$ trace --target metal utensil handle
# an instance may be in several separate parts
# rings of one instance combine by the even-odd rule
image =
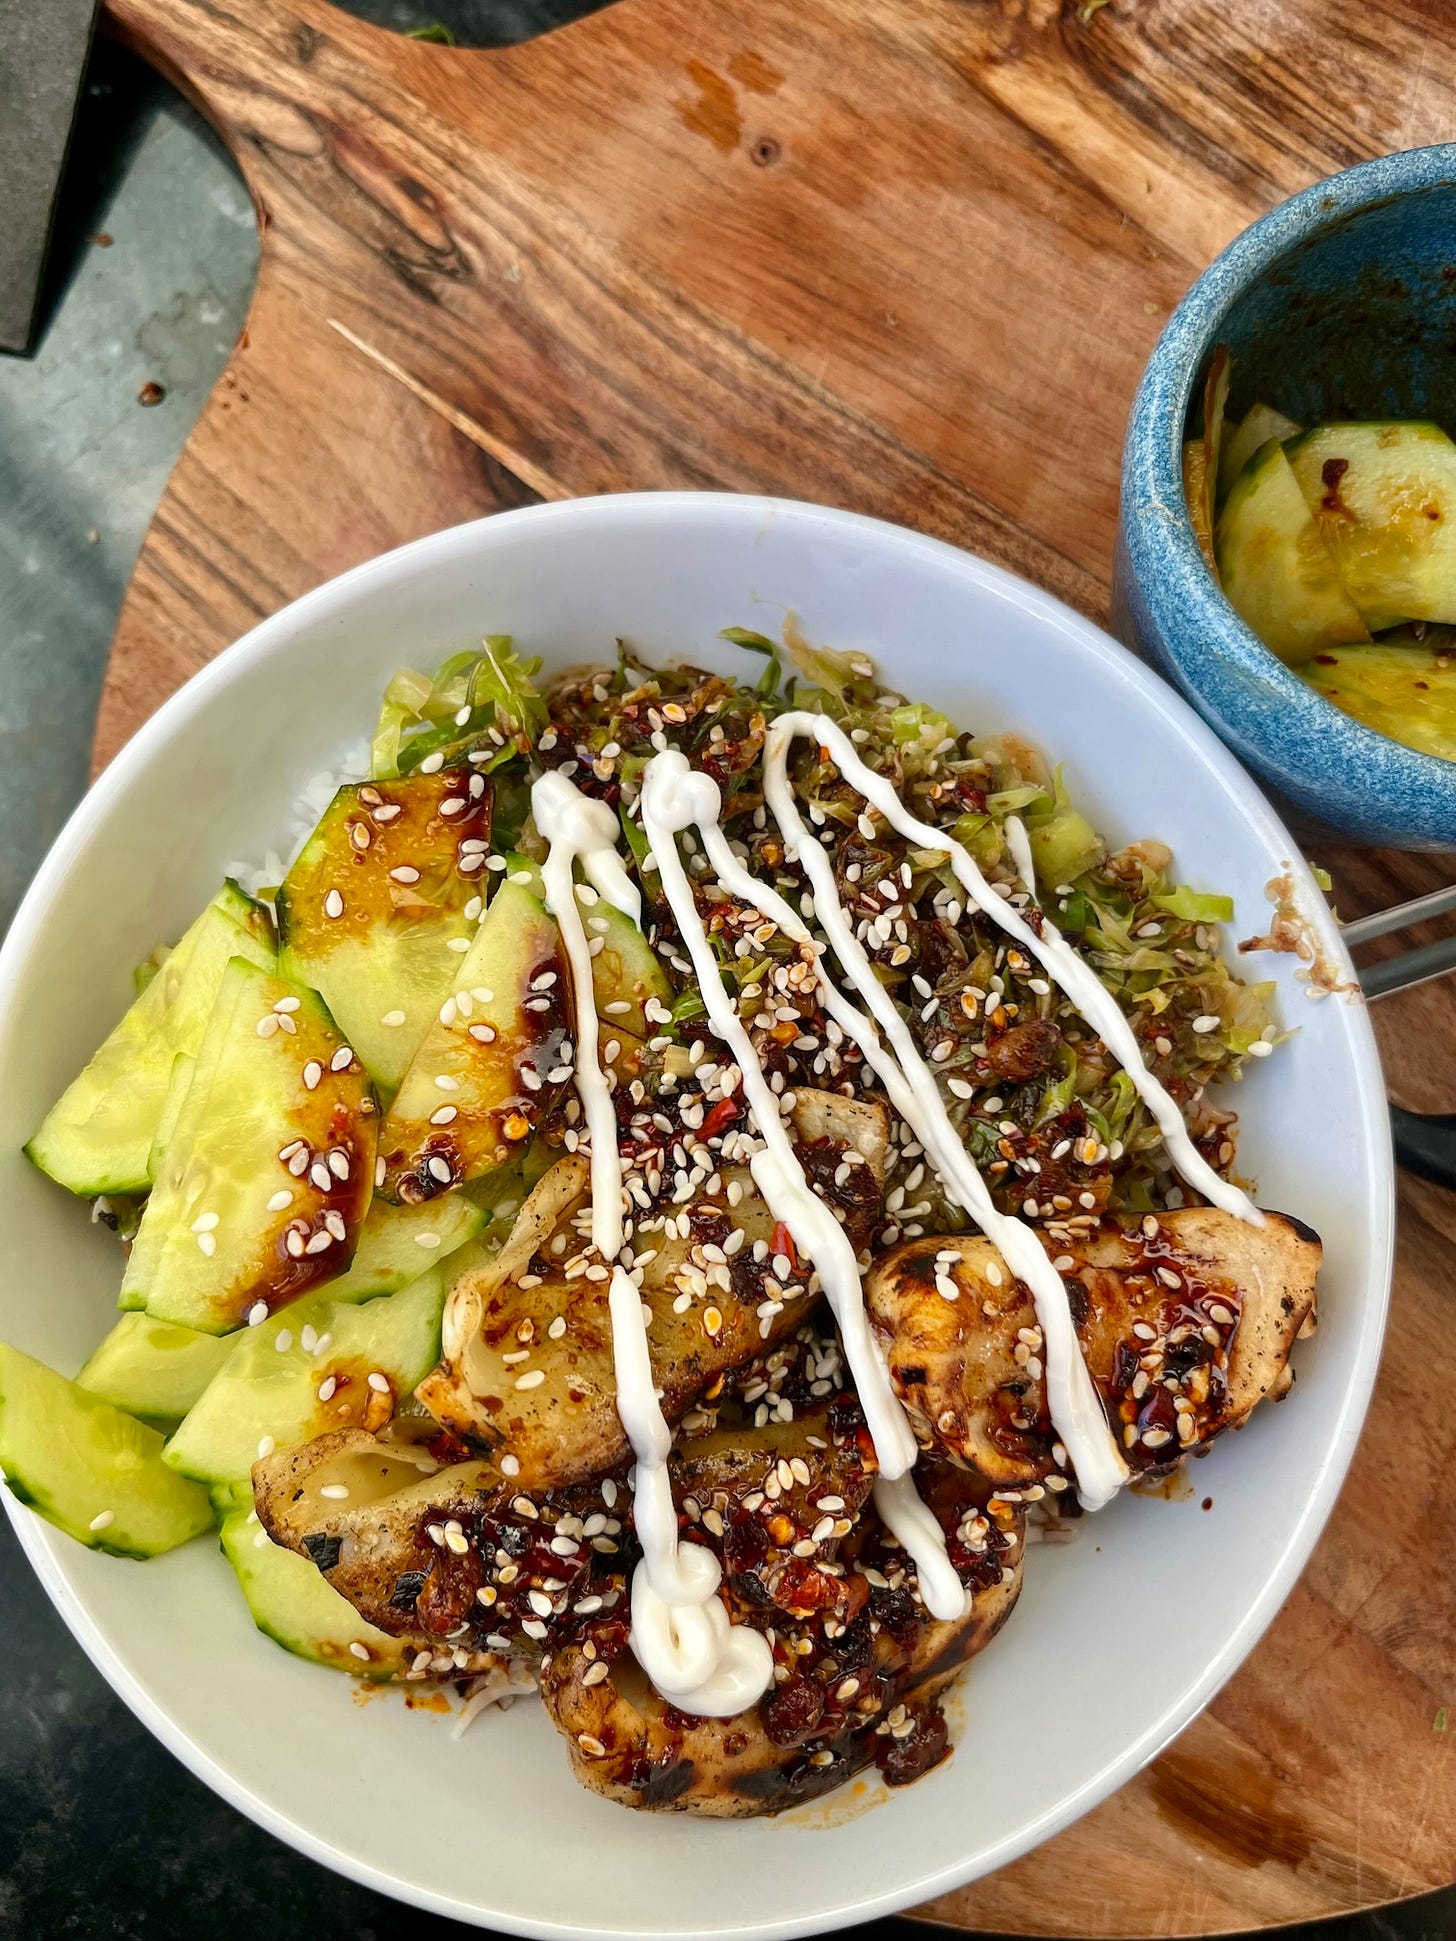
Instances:
[[[1393,1104],[1390,1108],[1394,1147],[1397,1162],[1421,1178],[1451,1188],[1456,1188],[1456,1114],[1436,1115],[1418,1115]]]
[[[1354,921],[1342,927],[1342,936],[1348,947],[1353,948],[1371,939],[1456,910],[1456,885],[1441,889]]]

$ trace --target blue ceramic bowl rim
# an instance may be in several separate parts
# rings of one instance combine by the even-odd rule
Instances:
[[[1364,764],[1362,787],[1383,810],[1400,814],[1396,804],[1428,804],[1432,813],[1419,816],[1426,834],[1456,830],[1456,764],[1406,747],[1343,713],[1271,653],[1236,613],[1209,571],[1192,526],[1182,482],[1181,450],[1191,389],[1223,319],[1253,282],[1300,243],[1365,208],[1438,187],[1456,187],[1456,142],[1393,153],[1352,167],[1297,193],[1241,232],[1201,274],[1173,312],[1159,337],[1132,404],[1124,453],[1122,495],[1125,544],[1139,592],[1161,640],[1185,636],[1194,616],[1218,656],[1256,675],[1281,705],[1312,721],[1331,716],[1342,732],[1329,738],[1330,759],[1301,759],[1301,781],[1325,794],[1334,808],[1351,784],[1352,755]],[[1178,666],[1196,699],[1195,676],[1179,659]],[[1246,736],[1251,758],[1257,755],[1258,739]]]

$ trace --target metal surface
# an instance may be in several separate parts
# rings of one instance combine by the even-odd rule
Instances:
[[[93,32],[97,0],[0,0],[0,350],[21,352],[30,344],[63,168]]]
[[[1370,940],[1456,910],[1456,884],[1354,921],[1343,927],[1342,936],[1348,948],[1353,949]]]
[[[1446,975],[1456,969],[1456,934],[1359,970],[1359,981],[1367,999],[1374,1001]]]

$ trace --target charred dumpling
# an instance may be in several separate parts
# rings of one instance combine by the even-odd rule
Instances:
[[[1320,1242],[1309,1228],[1279,1213],[1267,1213],[1260,1228],[1212,1208],[1191,1207],[1140,1218],[1106,1218],[1073,1239],[1044,1242],[1065,1282],[1084,1358],[1132,1470],[1159,1469],[1245,1420],[1259,1401],[1284,1395],[1294,1376],[1288,1360],[1293,1342],[1313,1325]],[[1008,1488],[1043,1481],[1062,1468],[1046,1406],[1041,1334],[1030,1292],[1009,1274],[992,1244],[979,1236],[934,1236],[901,1245],[878,1261],[866,1282],[866,1300],[896,1388],[924,1445]]]
[[[622,1805],[716,1817],[744,1817],[781,1811],[832,1790],[857,1771],[875,1764],[889,1784],[907,1784],[941,1761],[949,1745],[938,1696],[1005,1623],[1019,1594],[1023,1551],[1022,1513],[964,1473],[943,1469],[922,1478],[922,1488],[945,1529],[950,1557],[970,1595],[962,1618],[942,1623],[927,1616],[906,1559],[868,1506],[831,1564],[843,1591],[831,1606],[793,1613],[746,1604],[734,1614],[763,1630],[774,1650],[774,1685],[758,1706],[732,1719],[688,1718],[653,1691],[631,1656],[624,1622],[600,1622],[552,1654],[542,1668],[542,1694],[548,1714],[564,1737],[576,1777],[590,1789]]]
[[[531,1493],[476,1459],[437,1461],[423,1447],[347,1431],[257,1463],[252,1477],[259,1516],[274,1541],[310,1557],[331,1585],[377,1628],[400,1637],[422,1635],[438,1649],[536,1658],[549,1641],[620,1605],[637,1549],[631,1526],[631,1496],[624,1477],[606,1476],[551,1492]]]
[[[526,1488],[553,1488],[625,1463],[630,1449],[617,1410],[607,1269],[590,1245],[590,1165],[575,1153],[556,1161],[529,1196],[501,1253],[457,1279],[445,1306],[442,1362],[417,1393],[441,1425],[489,1452]],[[675,1422],[726,1373],[799,1325],[815,1300],[810,1271],[779,1232],[746,1167],[705,1151],[692,1195],[638,1220],[628,1261],[651,1313],[650,1346],[664,1414]],[[840,1212],[851,1235],[866,1238],[879,1211],[888,1143],[888,1117],[883,1107],[807,1090],[799,1092],[792,1119],[807,1171]]]

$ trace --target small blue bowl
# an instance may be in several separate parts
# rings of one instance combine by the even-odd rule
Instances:
[[[1394,154],[1347,170],[1293,197],[1241,234],[1200,277],[1167,322],[1134,399],[1126,440],[1113,597],[1114,627],[1121,639],[1171,679],[1241,759],[1285,801],[1297,825],[1365,843],[1412,849],[1456,848],[1456,763],[1415,752],[1346,716],[1271,654],[1237,615],[1209,573],[1193,533],[1182,485],[1181,450],[1192,399],[1216,344],[1232,350],[1232,415],[1261,398],[1302,422],[1368,418],[1432,418],[1456,434],[1456,143]]]

